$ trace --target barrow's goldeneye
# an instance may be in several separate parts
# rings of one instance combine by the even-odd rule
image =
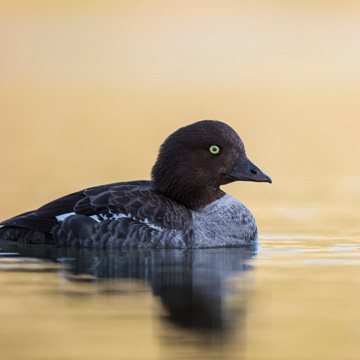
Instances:
[[[197,248],[231,246],[251,244],[257,241],[257,228],[253,215],[243,204],[221,190],[220,186],[236,181],[272,182],[270,178],[266,175],[247,158],[243,142],[235,131],[228,125],[220,121],[204,120],[181,128],[169,136],[161,146],[156,163],[152,169],[152,181],[138,181],[122,182],[90,188],[57,199],[35,210],[14,217],[1,223],[0,236],[2,242],[35,243],[44,243],[62,246],[100,248]]]

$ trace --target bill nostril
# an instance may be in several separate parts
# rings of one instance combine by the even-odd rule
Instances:
[[[254,170],[250,170],[251,173],[255,175],[258,173]]]

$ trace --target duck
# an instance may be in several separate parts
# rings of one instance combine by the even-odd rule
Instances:
[[[253,215],[244,204],[222,190],[221,186],[237,181],[272,182],[271,178],[264,173],[248,159],[243,142],[235,130],[225,123],[217,120],[202,120],[180,128],[171,134],[160,147],[156,161],[151,172],[151,180],[142,180],[113,183],[85,189],[65,196],[50,202],[33,211],[29,211],[1,222],[0,233],[1,243],[46,244],[61,247],[121,249],[178,248],[183,249],[225,247],[232,247],[255,244],[258,236],[256,223]]]

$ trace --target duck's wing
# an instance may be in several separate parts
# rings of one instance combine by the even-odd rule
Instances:
[[[154,226],[167,229],[181,229],[190,220],[191,215],[187,208],[172,201],[160,193],[154,190],[150,181],[133,181],[131,182],[115,183],[87,189],[62,197],[47,204],[34,211],[25,213],[0,223],[0,225],[7,226],[15,226],[50,233],[53,227],[70,215],[83,215],[91,217],[97,221],[108,220],[115,220],[124,217],[134,219],[143,223],[148,223]]]
[[[60,222],[57,220],[66,214],[75,213],[74,209],[77,203],[87,197],[86,192],[91,191],[100,193],[107,191],[114,186],[128,185],[143,186],[147,187],[151,183],[148,181],[131,181],[133,182],[115,183],[109,184],[83,190],[70,194],[50,202],[36,210],[23,213],[0,223],[1,226],[13,226],[50,233],[52,228]],[[96,213],[93,211],[92,215]]]
[[[171,200],[159,192],[154,190],[150,182],[147,184],[123,184],[111,186],[105,191],[100,191],[96,189],[85,190],[85,197],[78,201],[74,207],[74,213],[93,217],[96,221],[109,220],[114,220],[122,218],[129,218],[151,226],[158,227],[163,229],[180,230],[191,220],[191,215],[189,209]]]

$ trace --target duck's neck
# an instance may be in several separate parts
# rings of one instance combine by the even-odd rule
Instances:
[[[202,207],[211,203],[219,199],[226,194],[218,187],[191,183],[191,185],[184,182],[179,183],[173,180],[171,181],[157,181],[154,178],[154,188],[165,195],[169,198],[183,205],[192,209],[196,209]]]

